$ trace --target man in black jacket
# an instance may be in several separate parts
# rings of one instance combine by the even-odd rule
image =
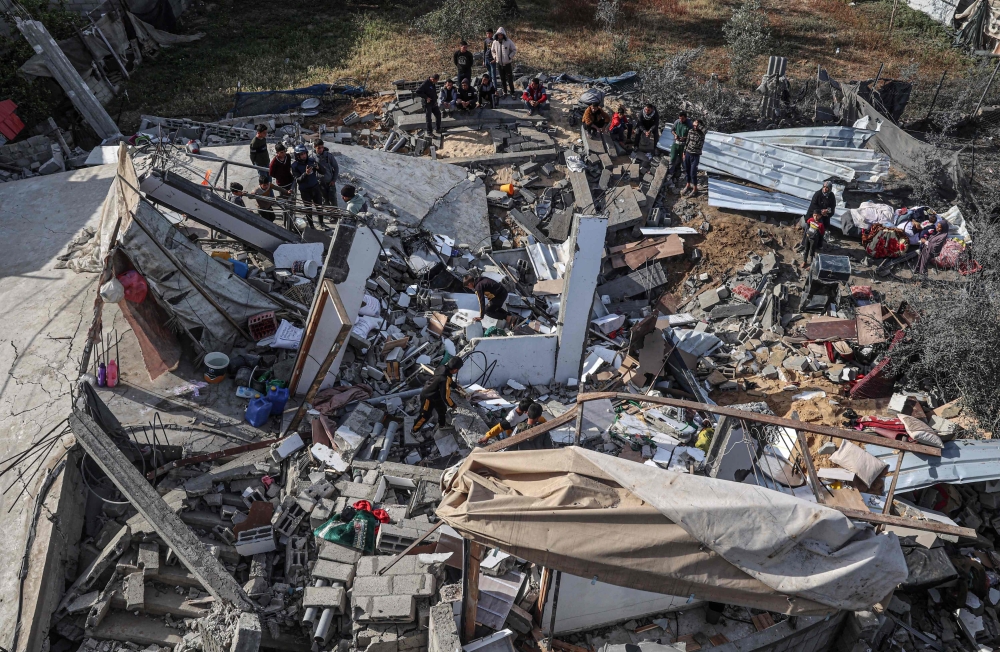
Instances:
[[[266,137],[267,137],[268,127],[266,124],[262,123],[256,126],[256,136],[251,140],[250,147],[250,160],[253,165],[264,168],[269,168],[270,161],[270,157],[268,153]]]
[[[426,120],[426,129],[429,136],[434,134],[432,127],[431,116],[433,115],[436,119],[437,132],[441,134],[441,113],[438,103],[438,95],[436,84],[440,77],[440,74],[435,73],[421,84],[413,94],[424,99],[424,108]]]
[[[461,84],[458,90],[456,103],[457,107],[460,111],[470,111],[476,108],[477,102],[477,91],[470,86],[470,80],[466,78],[461,80]]]
[[[454,377],[464,364],[464,359],[457,357],[452,357],[446,364],[438,366],[433,375],[425,384],[420,394],[421,411],[417,420],[413,426],[411,432],[416,433],[426,424],[433,412],[437,413],[437,424],[439,428],[447,426],[446,416],[448,407],[455,408],[455,403],[451,396],[451,391],[454,381]]]
[[[471,275],[463,277],[463,285],[468,289],[474,291],[479,300],[480,308],[480,316],[473,319],[477,323],[487,316],[504,323],[509,330],[515,317],[504,308],[504,304],[508,296],[508,290],[500,283],[484,275],[478,279]]]
[[[474,59],[473,53],[469,51],[467,41],[461,40],[460,49],[454,53],[453,60],[456,66],[458,75],[457,78],[457,83],[461,84],[462,79],[472,79],[472,70]]]

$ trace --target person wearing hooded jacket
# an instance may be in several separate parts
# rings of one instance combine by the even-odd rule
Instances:
[[[447,409],[457,407],[451,396],[452,388],[455,382],[454,378],[463,365],[464,361],[461,357],[452,357],[448,362],[437,367],[433,375],[424,385],[420,394],[421,411],[417,420],[413,426],[411,432],[416,433],[425,425],[433,413],[437,413],[437,424],[439,428],[447,426]]]
[[[505,94],[515,95],[516,91],[514,86],[513,69],[513,63],[517,50],[512,40],[508,37],[504,28],[498,27],[492,49],[493,58],[500,78],[499,85],[501,92]]]

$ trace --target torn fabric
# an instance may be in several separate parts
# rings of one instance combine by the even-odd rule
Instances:
[[[906,565],[895,534],[876,535],[872,529],[858,527],[836,510],[760,487],[667,471],[571,446],[562,450],[488,453],[477,450],[443,480],[444,497],[436,514],[465,536],[553,569],[615,585],[673,595],[686,596],[793,614],[822,614],[841,609],[864,609],[879,601],[908,576]]]

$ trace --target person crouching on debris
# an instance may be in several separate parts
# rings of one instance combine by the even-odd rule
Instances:
[[[823,236],[825,229],[823,218],[819,211],[815,211],[806,221],[802,245],[803,247],[803,259],[802,268],[808,268],[811,258],[817,254],[822,245]]]
[[[457,407],[451,396],[452,387],[454,383],[454,377],[464,364],[464,360],[459,357],[452,357],[446,364],[438,366],[431,378],[425,384],[420,393],[421,411],[417,420],[413,426],[411,432],[416,433],[426,424],[433,412],[437,413],[437,428],[447,427],[447,407]]]
[[[606,111],[601,107],[599,103],[593,102],[585,111],[581,120],[586,127],[591,136],[598,136],[610,122],[610,118]]]
[[[325,147],[325,143],[320,139],[315,139],[313,143],[315,156],[321,177],[320,189],[324,202],[329,205],[337,206],[336,182],[339,176],[339,165],[334,155],[329,149]]]
[[[659,115],[657,110],[653,104],[647,103],[640,112],[636,120],[635,137],[635,145],[638,147],[643,136],[649,137],[655,150],[660,135],[659,120]],[[647,158],[652,158],[651,153],[647,153]]]
[[[527,413],[528,410],[533,403],[531,399],[526,398],[519,401],[518,405],[508,412],[505,418],[512,427],[517,425],[524,421],[528,418]]]
[[[695,119],[690,130],[687,135],[687,140],[684,151],[684,166],[686,178],[686,184],[680,195],[684,196],[687,192],[691,198],[698,195],[697,177],[700,160],[705,140],[706,132],[700,120]]]
[[[307,209],[316,206],[322,206],[323,200],[318,172],[319,167],[315,159],[309,156],[306,145],[297,145],[294,150],[295,158],[292,164],[292,172],[296,180],[301,198],[307,208],[306,217],[311,228],[315,228],[313,220],[313,211]],[[320,228],[326,228],[322,214],[318,215]]]
[[[525,89],[522,94],[522,100],[529,115],[533,115],[537,111],[548,108],[548,96],[544,87],[538,78],[533,78]]]
[[[480,107],[486,107],[487,103],[494,109],[497,105],[497,89],[493,80],[489,74],[484,74],[478,86],[478,102]]]
[[[356,188],[352,185],[344,185],[341,191],[341,196],[345,204],[346,209],[351,213],[355,215],[367,211],[367,206],[363,197],[356,192]]]
[[[245,194],[243,185],[237,182],[230,183],[230,191],[232,195],[231,203],[241,207],[246,208],[243,198]]]
[[[533,403],[528,409],[527,414],[528,418],[523,422],[515,427],[511,435],[514,436],[541,425],[547,422],[546,418],[542,416],[543,410],[542,406],[537,403]],[[510,447],[509,450],[523,451],[524,450],[532,450],[549,449],[553,448],[551,437],[550,433],[544,433],[533,438]]]
[[[629,121],[625,105],[620,105],[610,120],[609,133],[613,139],[622,144],[631,139],[631,134],[632,128]]]
[[[441,132],[441,113],[438,103],[438,94],[436,84],[440,77],[436,72],[421,84],[413,94],[423,98],[426,123],[427,136],[432,136],[434,133],[431,120],[432,114],[436,119],[436,127],[439,135]]]
[[[457,100],[458,98],[457,89],[451,79],[447,79],[440,93],[439,102],[441,109],[447,112],[454,111],[457,107]]]
[[[514,427],[505,419],[501,419],[498,423],[488,430],[486,434],[480,438],[477,442],[480,445],[487,445],[492,439],[496,439],[498,441],[505,439],[511,435]]]
[[[269,167],[270,158],[268,154],[266,136],[267,138],[268,126],[262,122],[256,126],[256,136],[251,140],[250,147],[250,160],[253,165],[265,168]]]
[[[481,277],[477,280],[474,276],[468,275],[463,278],[464,287],[475,292],[479,300],[481,316],[474,318],[473,322],[479,322],[486,316],[504,322],[507,329],[511,328],[515,317],[503,307],[508,295],[508,290],[500,283],[486,276]]]
[[[262,218],[267,219],[273,222],[277,219],[275,214],[272,209],[276,203],[272,200],[275,196],[274,188],[273,190],[270,176],[265,173],[260,173],[258,187],[251,193],[251,197],[255,200],[258,206],[258,213]]]
[[[475,109],[477,102],[477,93],[475,89],[471,88],[469,78],[464,78],[461,82],[461,86],[458,90],[456,103],[459,110],[466,112]]]

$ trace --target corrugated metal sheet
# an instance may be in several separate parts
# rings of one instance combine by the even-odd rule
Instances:
[[[855,178],[854,170],[849,167],[782,147],[758,142],[733,135],[708,132],[701,159],[702,165],[735,177],[750,181],[758,185],[809,200],[826,179],[833,178],[849,182]]]
[[[806,154],[851,167],[856,172],[856,181],[875,183],[882,180],[888,173],[890,168],[890,158],[885,154],[873,150],[848,147],[835,147],[804,145],[781,145],[785,147]]]
[[[558,245],[549,245],[538,243],[529,245],[525,248],[538,280],[554,280],[563,277],[568,262],[570,258],[568,248],[572,238]]]
[[[812,127],[779,129],[749,132],[739,132],[734,135],[765,143],[784,146],[819,146],[861,148],[876,133],[871,130],[840,126],[824,126],[822,127]]]
[[[709,177],[708,190],[708,198],[710,206],[741,210],[795,214],[804,215],[809,205],[809,201],[778,192],[772,192],[723,181]]]
[[[897,493],[912,491],[942,483],[962,484],[989,481],[1000,479],[1000,440],[956,440],[946,442],[940,458],[907,453],[904,457],[900,476],[897,485]],[[869,444],[867,451],[894,467],[897,451]]]

